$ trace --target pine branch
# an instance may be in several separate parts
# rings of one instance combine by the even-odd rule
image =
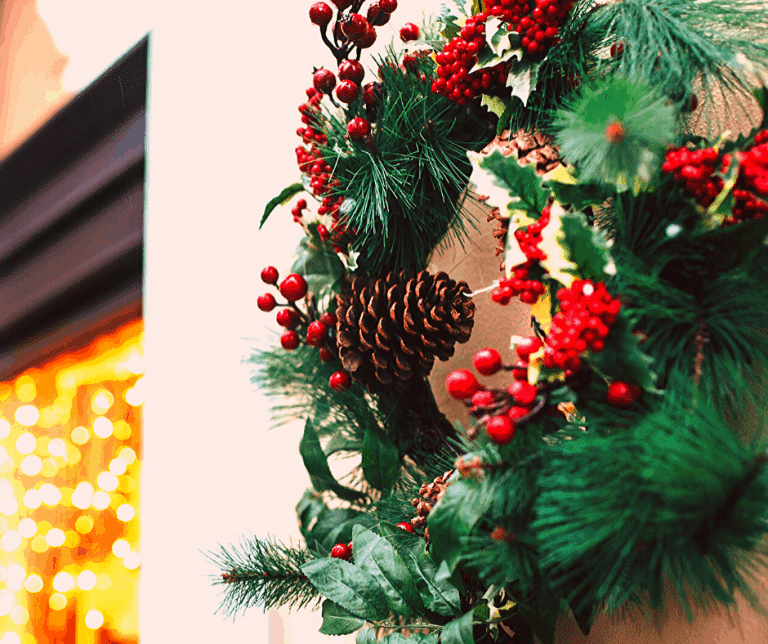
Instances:
[[[301,571],[301,565],[315,558],[310,552],[305,549],[287,546],[272,539],[261,540],[254,538],[241,541],[240,546],[220,547],[220,552],[206,554],[207,558],[221,570],[221,574],[212,576],[214,585],[223,585],[223,598],[219,609],[234,619],[238,613],[254,606],[260,607],[265,611],[287,605],[299,609],[313,602],[319,603],[322,597]]]

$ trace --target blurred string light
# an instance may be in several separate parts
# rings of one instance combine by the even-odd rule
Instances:
[[[0,382],[0,644],[38,644],[73,637],[77,644],[135,641],[138,636],[137,600],[138,578],[141,562],[137,508],[140,479],[141,409],[146,391],[142,323],[138,320],[100,338],[85,349],[30,370],[10,382]],[[70,633],[73,618],[76,634]]]

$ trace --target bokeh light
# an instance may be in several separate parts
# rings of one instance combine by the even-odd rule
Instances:
[[[92,571],[88,570],[84,570],[78,575],[77,582],[77,586],[82,590],[88,591],[94,589],[97,583],[97,576]]]
[[[103,490],[108,491],[113,491],[117,488],[118,484],[118,478],[113,473],[109,472],[101,472],[97,478],[97,485]]]
[[[27,591],[31,593],[36,593],[43,589],[43,581],[40,576],[35,574],[30,574],[24,582],[24,586]]]
[[[126,522],[131,520],[135,515],[135,511],[133,507],[127,504],[123,504],[118,507],[117,512],[117,516],[120,521]]]
[[[25,624],[29,619],[29,613],[23,606],[17,606],[12,609],[10,617],[11,621],[16,625],[20,626]]]
[[[78,533],[83,534],[87,534],[93,529],[94,523],[93,519],[86,515],[82,515],[76,520],[75,524],[75,528]]]
[[[104,389],[97,391],[91,402],[91,409],[98,414],[105,414],[110,408],[114,402],[114,397],[112,393]]]
[[[15,530],[7,530],[0,538],[0,549],[8,553],[13,552],[18,549],[22,542],[22,536]]]
[[[65,540],[65,534],[61,529],[53,528],[48,531],[45,538],[49,546],[54,547],[58,547],[64,544]]]
[[[15,445],[16,449],[20,454],[27,455],[32,454],[36,447],[37,441],[34,435],[28,432],[23,432],[17,439]]]
[[[57,487],[47,482],[40,487],[40,493],[42,501],[47,505],[53,506],[59,503],[62,498],[62,493]]]
[[[24,506],[29,509],[35,509],[39,508],[42,503],[42,495],[39,490],[35,489],[29,489],[25,494],[22,500]]]
[[[87,627],[94,630],[99,628],[103,625],[104,619],[102,613],[97,610],[93,609],[86,614],[85,619],[85,623]]]
[[[129,465],[133,463],[136,459],[136,454],[134,450],[129,447],[125,447],[120,449],[118,453],[118,457],[124,461]]]
[[[127,568],[132,570],[138,568],[141,562],[141,558],[140,554],[134,551],[131,551],[123,557],[123,565]]]
[[[112,546],[112,551],[115,556],[121,558],[128,554],[131,550],[130,544],[126,540],[122,539],[117,539]]]
[[[28,476],[36,476],[42,469],[42,460],[36,455],[32,454],[32,455],[25,457],[20,464],[20,468],[23,473]]]
[[[62,571],[55,576],[52,583],[54,589],[59,592],[63,593],[69,591],[75,585],[75,581],[69,573]]]
[[[48,604],[51,609],[56,611],[64,609],[67,604],[67,599],[63,594],[59,593],[55,593],[50,596]]]
[[[29,427],[35,425],[39,419],[39,410],[33,405],[23,405],[18,407],[14,415],[15,420],[21,425]]]
[[[31,538],[36,534],[37,528],[35,521],[29,518],[25,518],[18,522],[17,530],[22,537],[27,538]]]
[[[0,644],[22,644],[21,637],[16,633],[10,632],[6,632],[0,639]]]
[[[111,421],[105,417],[100,417],[95,419],[92,426],[94,434],[99,437],[103,439],[107,438],[112,435],[113,429],[113,425]]]
[[[111,498],[107,492],[103,491],[98,491],[93,495],[91,503],[93,508],[97,510],[103,510],[110,506]]]
[[[0,418],[0,440],[7,438],[10,434],[11,426],[7,419],[3,418]]]
[[[78,426],[73,429],[71,433],[71,437],[73,442],[78,445],[83,445],[88,442],[90,435],[87,429],[82,426]]]
[[[49,453],[53,456],[64,456],[66,452],[66,445],[61,438],[55,438],[49,442],[48,447]]]
[[[109,470],[113,475],[119,476],[125,473],[127,468],[127,462],[121,458],[115,458],[110,462],[109,466]]]
[[[8,589],[12,591],[17,591],[22,589],[26,576],[26,571],[20,564],[13,564],[6,567],[6,574],[5,583]]]

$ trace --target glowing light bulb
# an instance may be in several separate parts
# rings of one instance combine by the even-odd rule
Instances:
[[[6,552],[13,552],[21,546],[22,536],[15,530],[7,530],[0,538],[0,548]]]
[[[47,482],[40,487],[40,495],[43,502],[47,505],[52,506],[56,505],[61,501],[62,497],[61,491],[55,486]]]
[[[124,393],[124,397],[130,406],[139,406],[144,402],[145,390],[144,378],[139,378],[132,388],[127,389]]]
[[[74,580],[70,574],[66,572],[60,572],[54,577],[52,585],[55,590],[62,593],[66,592],[73,588],[75,584]]]
[[[107,492],[103,491],[98,491],[93,495],[91,503],[94,509],[99,510],[103,510],[109,507],[111,500],[110,496]]]
[[[33,593],[39,592],[43,587],[43,581],[41,577],[35,574],[30,574],[26,579],[24,583],[24,587],[28,592]]]
[[[73,505],[78,508],[83,510],[89,508],[91,505],[93,494],[93,488],[88,482],[81,482],[73,492],[71,500]]]
[[[73,429],[71,433],[71,437],[73,442],[78,445],[82,445],[86,443],[89,439],[90,435],[88,431],[85,427],[79,426]]]
[[[57,528],[53,528],[47,532],[46,537],[46,541],[49,546],[54,547],[58,547],[64,544],[65,540],[65,535],[63,531]]]
[[[67,599],[63,594],[59,593],[55,593],[50,596],[49,601],[49,607],[53,610],[61,610],[65,607],[67,603]]]
[[[120,449],[118,453],[118,457],[125,461],[129,465],[133,463],[136,459],[136,453],[132,448],[128,447],[123,447],[125,448]]]
[[[97,581],[97,577],[93,572],[89,570],[85,570],[78,575],[77,582],[77,586],[82,590],[88,591],[93,589],[96,585]]]
[[[109,465],[109,471],[113,474],[117,476],[124,474],[127,468],[127,463],[123,459],[118,457],[112,460]]]
[[[94,630],[100,628],[103,624],[104,621],[102,613],[97,610],[93,609],[86,614],[85,619],[85,623],[87,627]]]
[[[43,465],[42,460],[36,455],[32,454],[32,455],[25,457],[20,464],[20,468],[23,473],[28,476],[35,476],[41,472]]]
[[[78,533],[83,534],[88,534],[92,529],[94,525],[94,521],[90,517],[86,515],[82,515],[76,520],[75,524],[75,528]]]
[[[131,550],[129,543],[123,539],[118,539],[113,543],[112,550],[113,554],[117,557],[122,558],[126,556]]]
[[[42,503],[42,496],[40,492],[35,489],[31,489],[26,492],[22,500],[24,506],[30,509],[35,509],[39,508]]]
[[[64,456],[66,453],[66,445],[64,441],[59,438],[54,438],[48,445],[48,449],[49,453],[53,456]]]
[[[28,432],[25,432],[17,438],[15,445],[16,449],[20,454],[27,455],[31,454],[34,452],[37,442],[35,436]]]
[[[11,632],[6,632],[0,639],[0,644],[21,644],[21,639],[19,635],[15,633]]]
[[[113,473],[109,472],[101,472],[97,478],[97,483],[99,487],[103,490],[108,491],[113,491],[117,488],[118,484],[118,478]]]
[[[0,499],[0,513],[1,513],[7,516],[12,516],[16,514],[18,510],[19,506],[17,500],[12,496],[5,496]]]
[[[131,520],[135,515],[135,511],[133,507],[127,504],[123,504],[118,507],[116,512],[117,516],[120,521],[127,522]]]
[[[92,427],[93,427],[94,434],[101,438],[107,438],[112,435],[113,430],[113,426],[111,421],[104,417],[100,417],[94,420]]]
[[[33,519],[27,518],[22,518],[17,527],[17,530],[21,536],[25,538],[30,538],[36,534],[37,526]]]
[[[139,567],[141,562],[141,558],[140,554],[134,551],[131,551],[123,557],[123,565],[127,568],[131,570],[135,569]]]
[[[0,439],[5,439],[10,435],[11,427],[9,422],[5,418],[0,418]]]
[[[12,609],[10,617],[13,623],[20,626],[25,624],[29,619],[29,614],[27,610],[21,606],[17,606]]]
[[[22,405],[15,411],[14,418],[20,424],[24,426],[33,426],[38,422],[40,414],[37,408],[33,405]]]

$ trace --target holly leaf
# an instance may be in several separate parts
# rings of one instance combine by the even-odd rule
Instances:
[[[524,52],[521,47],[521,38],[519,33],[514,31],[507,31],[506,26],[499,18],[491,18],[486,23],[486,30],[485,35],[487,44],[478,52],[476,64],[470,69],[469,73],[498,65],[514,59],[521,60]]]
[[[314,488],[319,491],[330,491],[337,495],[340,499],[353,502],[367,497],[364,493],[342,485],[335,479],[327,462],[327,458],[321,447],[314,424],[307,418],[303,435],[299,445],[299,451]]]
[[[343,635],[352,633],[362,628],[366,624],[365,620],[354,615],[337,604],[330,599],[326,599],[322,605],[322,615],[323,621],[321,626],[319,632],[326,635]]]
[[[481,98],[481,107],[487,107],[490,112],[501,118],[506,110],[506,105],[499,97],[483,94]]]
[[[548,333],[552,320],[552,294],[551,289],[552,279],[544,281],[545,291],[539,298],[536,303],[531,306],[530,315],[534,317],[544,331]]]
[[[518,62],[512,65],[506,80],[506,86],[512,88],[512,96],[520,98],[524,106],[527,106],[527,102],[530,95],[537,85],[539,70],[541,65],[541,61],[532,62],[529,60],[522,60],[518,57]]]
[[[473,611],[470,611],[461,617],[450,622],[443,627],[440,638],[441,644],[474,644],[474,640],[472,630]]]
[[[355,565],[373,576],[385,592],[387,604],[392,611],[406,617],[412,617],[425,614],[425,607],[420,597],[414,581],[401,557],[387,540],[370,530],[359,526],[353,529],[354,559]]]
[[[366,480],[372,487],[381,490],[386,490],[391,488],[397,480],[400,472],[400,458],[397,448],[387,435],[377,429],[367,428],[365,434],[362,449],[362,470]]]
[[[444,4],[435,18],[435,21],[442,26],[442,29],[438,32],[448,40],[459,34],[461,28],[457,22],[458,18],[454,15],[452,13],[448,6]]]
[[[657,377],[650,367],[655,360],[640,350],[638,338],[632,334],[629,323],[624,315],[620,312],[606,339],[603,351],[599,353],[589,353],[589,363],[604,376],[612,380],[618,380],[639,386],[650,391],[656,391],[655,386]]]
[[[344,273],[344,267],[338,256],[325,244],[315,248],[306,237],[300,240],[294,262],[291,268],[291,273],[296,273],[303,276],[307,282],[309,292],[313,293],[320,299],[330,290],[336,290]]]
[[[279,195],[268,202],[266,206],[259,225],[259,231],[271,214],[277,207],[284,204],[297,194],[305,190],[305,187],[303,183],[294,183],[281,191]]]
[[[611,193],[610,189],[603,185],[578,183],[573,166],[558,165],[555,169],[543,176],[543,185],[551,190],[558,202],[571,205],[574,210],[582,210],[587,207],[599,205],[609,198]]]

